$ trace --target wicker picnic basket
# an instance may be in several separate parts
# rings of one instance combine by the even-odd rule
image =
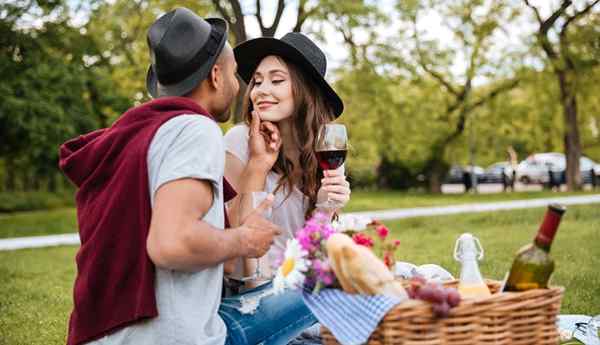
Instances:
[[[486,282],[494,295],[488,298],[477,300],[463,300],[459,306],[452,309],[449,317],[439,319],[434,317],[430,306],[423,301],[412,300],[401,303],[388,312],[368,341],[368,345],[474,345],[484,344],[507,345],[558,345],[559,337],[555,322],[559,311],[564,288],[554,287],[547,289],[538,289],[521,292],[497,293],[500,288],[500,283],[495,281]],[[322,327],[323,345],[335,345],[339,344],[328,328]],[[457,284],[454,282],[449,284],[451,286]]]

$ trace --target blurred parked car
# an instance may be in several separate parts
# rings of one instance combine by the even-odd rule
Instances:
[[[551,171],[555,180],[564,184],[564,172],[566,168],[566,158],[564,154],[552,152],[550,153],[540,153],[531,155],[527,159],[520,162],[517,168],[517,180],[525,184],[532,183],[548,183],[550,180],[549,172]],[[580,170],[584,183],[591,183],[591,171],[593,170],[596,176],[600,176],[600,165],[596,163],[587,157],[582,156],[580,160]]]
[[[482,182],[487,183],[503,183],[503,175],[506,174],[508,179],[512,178],[512,168],[509,162],[498,162],[491,165],[486,169],[484,173]]]
[[[469,172],[473,171],[476,175],[478,184],[484,181],[485,170],[479,166],[468,166],[452,165],[445,179],[445,183],[456,184],[463,184],[463,176],[465,172]]]
[[[525,184],[534,183],[547,183],[549,180],[548,170],[557,171],[561,171],[559,167],[562,159],[563,161],[565,156],[561,153],[556,153],[552,152],[550,153],[540,153],[531,155],[526,159],[520,162],[517,168],[517,180]]]

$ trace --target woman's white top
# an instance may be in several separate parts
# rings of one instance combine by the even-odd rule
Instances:
[[[275,224],[282,228],[282,234],[276,237],[273,245],[268,253],[269,261],[273,263],[281,259],[287,240],[293,238],[296,232],[304,226],[305,220],[304,216],[308,206],[309,200],[298,188],[294,187],[292,193],[288,196],[288,189],[287,185],[282,186],[276,193],[274,193],[281,175],[272,171],[267,175],[264,191],[274,194],[274,201],[270,220]],[[249,136],[249,126],[242,124],[235,126],[228,131],[225,136],[225,150],[239,159],[245,166],[249,159],[249,150],[248,146]]]

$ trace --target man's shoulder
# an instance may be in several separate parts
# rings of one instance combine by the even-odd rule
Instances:
[[[228,137],[247,137],[249,133],[249,127],[244,123],[239,123],[232,127],[226,132],[225,136]]]
[[[167,121],[160,126],[159,130],[169,131],[174,130],[179,132],[183,131],[190,132],[190,134],[202,134],[206,131],[209,134],[217,134],[221,137],[223,135],[222,130],[214,120],[206,116],[195,114],[184,114],[182,115],[176,116]],[[201,133],[197,133],[200,129]]]

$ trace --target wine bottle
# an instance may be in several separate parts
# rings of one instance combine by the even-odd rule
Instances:
[[[559,225],[562,216],[566,210],[564,206],[556,204],[549,205],[542,223],[532,244],[529,244],[520,249],[517,253],[505,284],[504,291],[521,291],[540,288],[547,288],[549,279],[554,269],[554,262],[549,253],[551,245]]]

